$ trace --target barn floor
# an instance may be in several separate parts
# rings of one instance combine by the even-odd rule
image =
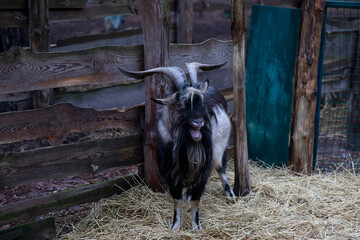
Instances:
[[[171,198],[166,194],[152,192],[145,186],[137,186],[122,194],[114,196],[92,204],[87,216],[82,218],[79,224],[75,226],[69,226],[74,229],[69,233],[58,238],[61,239],[360,239],[360,191],[360,175],[348,171],[334,172],[326,174],[315,174],[311,176],[302,176],[296,175],[286,168],[263,168],[251,162],[250,167],[252,186],[252,193],[233,204],[228,202],[222,194],[221,185],[217,176],[213,175],[202,198],[200,215],[203,231],[196,233],[191,228],[191,205],[185,201],[182,208],[183,223],[179,231],[168,231],[173,215]],[[233,170],[229,169],[229,179],[233,182]]]

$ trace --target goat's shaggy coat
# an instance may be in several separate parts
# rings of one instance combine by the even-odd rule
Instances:
[[[165,180],[168,189],[174,200],[174,217],[171,229],[179,229],[181,221],[180,213],[183,188],[187,188],[186,195],[187,199],[192,201],[193,218],[192,223],[193,228],[197,230],[201,229],[198,210],[200,198],[203,193],[212,169],[214,167],[220,175],[226,195],[233,200],[235,199],[232,189],[229,185],[225,174],[226,166],[226,156],[225,152],[229,137],[231,127],[230,120],[226,112],[226,102],[223,96],[213,88],[208,86],[208,81],[199,85],[196,73],[197,69],[206,70],[210,70],[218,68],[226,64],[209,65],[197,63],[188,63],[187,67],[189,71],[190,79],[190,84],[187,82],[185,74],[180,68],[176,67],[157,68],[139,72],[132,72],[120,69],[125,74],[129,76],[138,78],[146,76],[156,72],[161,72],[169,76],[173,81],[174,85],[163,99],[152,99],[163,106],[159,112],[157,128],[158,132],[157,159],[160,172]]]

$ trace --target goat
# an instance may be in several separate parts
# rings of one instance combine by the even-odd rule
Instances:
[[[158,138],[157,151],[157,161],[160,172],[174,201],[174,215],[171,230],[180,229],[181,218],[180,213],[182,198],[182,189],[186,187],[186,199],[191,200],[192,210],[192,227],[196,230],[201,230],[199,215],[199,206],[200,200],[211,172],[214,167],[220,176],[226,196],[235,202],[235,196],[229,184],[225,173],[227,162],[226,150],[231,128],[230,120],[226,112],[226,100],[219,92],[209,85],[208,79],[203,83],[197,82],[197,70],[207,71],[217,69],[224,66],[226,62],[219,64],[204,64],[193,62],[186,64],[191,82],[188,82],[184,71],[178,67],[160,67],[142,71],[129,71],[119,68],[122,73],[132,78],[143,78],[154,73],[162,73],[168,76],[172,81],[173,85],[163,99],[151,99],[157,103],[164,106],[158,112],[157,133]]]

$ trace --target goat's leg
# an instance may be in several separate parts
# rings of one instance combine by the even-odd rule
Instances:
[[[170,193],[173,198],[174,207],[174,211],[173,222],[170,228],[172,230],[177,230],[180,228],[181,222],[181,212],[182,194],[182,186],[180,185],[176,186],[172,187],[174,188],[170,188]]]
[[[227,160],[227,155],[225,151],[222,155],[222,158],[220,158],[214,159],[215,168],[219,175],[224,189],[225,195],[227,198],[234,202],[236,201],[236,198],[234,193],[228,182],[226,174]],[[219,160],[222,159],[222,161]]]
[[[191,201],[192,209],[192,228],[198,231],[202,230],[202,228],[200,224],[199,213],[199,206],[200,200],[194,200],[196,201]]]
[[[181,222],[181,206],[182,200],[180,199],[173,199],[174,203],[174,211],[173,222],[170,229],[173,230],[178,230],[180,228]]]
[[[202,230],[202,228],[200,224],[199,213],[199,209],[200,199],[205,189],[206,181],[207,183],[208,174],[206,174],[202,177],[205,177],[199,182],[200,183],[192,187],[191,195],[192,215],[192,228],[198,231]]]

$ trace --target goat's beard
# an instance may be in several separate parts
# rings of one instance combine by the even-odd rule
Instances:
[[[212,138],[210,129],[205,126],[199,129],[201,140],[195,141],[197,142],[192,141],[193,137],[188,126],[184,125],[178,128],[175,135],[177,136],[175,139],[173,149],[173,156],[176,166],[172,174],[175,182],[178,183],[180,179],[182,180],[185,185],[192,184],[196,184],[200,179],[199,172],[198,170],[203,168],[206,163],[213,164],[211,163],[212,157],[211,140]],[[179,172],[181,177],[179,179]]]

